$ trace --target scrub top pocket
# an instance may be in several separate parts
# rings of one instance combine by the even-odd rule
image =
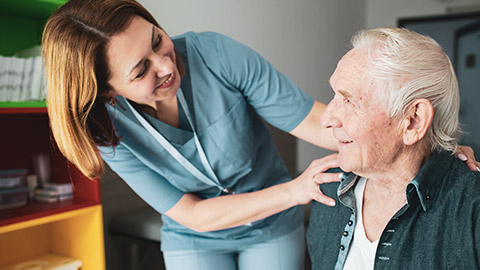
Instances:
[[[247,112],[248,109],[245,100],[241,99],[237,104],[233,106],[231,110],[216,122],[206,129],[209,134],[208,139],[215,148],[211,148],[205,151],[218,151],[217,157],[212,165],[216,172],[220,180],[225,179],[239,178],[246,175],[251,171],[256,159],[255,141],[254,133],[250,131],[254,128]],[[206,153],[210,156],[214,156],[213,155]]]

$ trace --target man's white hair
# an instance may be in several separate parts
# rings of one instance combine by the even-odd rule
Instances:
[[[455,152],[458,139],[462,132],[458,120],[460,102],[458,84],[454,69],[449,58],[436,41],[431,38],[403,28],[380,28],[369,30],[364,30],[356,34],[351,41],[354,48],[367,48],[371,59],[367,73],[371,75],[376,84],[376,88],[385,91],[385,108],[392,118],[402,117],[406,113],[406,109],[417,99],[424,98],[430,101],[434,109],[433,122],[426,136],[433,150],[445,150]]]

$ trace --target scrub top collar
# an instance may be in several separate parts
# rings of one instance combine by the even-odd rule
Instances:
[[[188,108],[188,105],[180,87],[177,92],[177,98],[183,110],[193,133],[196,146],[203,166],[208,175],[208,177],[199,170],[189,161],[159,132],[138,113],[136,109],[132,106],[128,100],[125,101],[135,117],[156,140],[168,151],[170,155],[194,176],[194,177],[203,182],[210,185],[216,186],[225,193],[229,193],[229,190],[221,185],[218,179],[210,165],[200,142]]]

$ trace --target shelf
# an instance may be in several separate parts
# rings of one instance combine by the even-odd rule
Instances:
[[[47,153],[51,156],[52,172],[52,181],[58,183],[72,183],[74,190],[73,189],[74,200],[60,202],[56,203],[30,202],[25,206],[4,210],[0,210],[0,226],[37,218],[54,214],[61,212],[73,210],[101,203],[99,179],[90,180],[81,174],[76,167],[65,159],[56,146],[53,140],[49,126],[48,117],[46,113],[25,114],[26,113],[12,114],[4,114],[0,113],[0,124],[8,129],[9,132],[4,132],[0,145],[3,154],[1,159],[0,169],[27,169],[29,175],[34,173],[33,156],[38,153]],[[14,108],[20,112],[24,112],[28,109],[33,108]],[[7,108],[1,108],[0,112],[7,110]]]
[[[35,173],[33,158],[39,154],[49,154],[51,161],[51,181],[57,183],[71,183],[73,187],[73,199],[54,203],[30,201],[23,206],[0,210],[0,267],[44,254],[53,253],[80,259],[83,264],[82,269],[105,270],[105,260],[102,211],[99,180],[90,180],[62,155],[52,136],[45,101],[33,102],[0,102],[0,125],[2,129],[0,170],[15,169],[26,169],[29,175]],[[0,44],[0,56],[11,56],[18,52],[40,44],[44,25],[51,13],[59,6],[67,2],[67,0],[0,0],[0,34],[3,38]]]
[[[72,200],[56,203],[42,203],[38,202],[28,203],[26,206],[13,208],[0,211],[3,219],[3,214],[12,215],[16,215],[16,217],[4,220],[0,220],[0,234],[48,223],[72,217],[80,214],[88,210],[89,208],[98,205],[90,202],[79,202]],[[18,214],[13,212],[18,211]]]
[[[79,259],[82,261],[83,265],[82,269],[88,269],[103,270],[105,267],[102,215],[102,209],[101,205],[97,205],[74,210],[68,211],[35,219],[0,227],[0,267],[33,257],[49,253],[54,253]]]
[[[13,224],[16,230],[21,222],[29,221],[40,222],[36,219],[44,218],[61,213],[66,213],[70,211],[76,210],[96,205],[98,205],[98,203],[91,201],[80,201],[75,199],[71,200],[67,200],[60,202],[52,203],[32,201],[28,202],[25,206],[16,207],[8,209],[0,210],[0,233],[9,232],[9,225]]]
[[[38,101],[40,102],[0,102],[0,114],[22,114],[43,113],[47,113],[46,102],[42,102]]]
[[[46,104],[45,101],[24,101],[22,102],[0,102],[0,108],[42,108],[46,108]]]

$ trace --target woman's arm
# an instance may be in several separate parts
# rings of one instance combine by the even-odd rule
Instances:
[[[306,118],[296,127],[289,133],[305,141],[326,149],[337,151],[338,149],[338,142],[333,136],[332,130],[326,128],[322,126],[320,122],[320,118],[322,114],[326,107],[326,105],[317,101],[314,101],[314,104]]]
[[[324,173],[327,169],[338,167],[337,158],[337,153],[312,162],[308,168],[297,178],[286,183],[280,184],[254,192],[241,194],[228,195],[202,200],[192,194],[185,194],[178,203],[165,213],[168,216],[180,223],[196,231],[211,231],[235,227],[259,220],[270,216],[297,205],[306,204],[313,200],[329,205],[334,205],[336,201],[326,196],[319,190],[319,184],[324,183],[339,181],[338,173]]]

